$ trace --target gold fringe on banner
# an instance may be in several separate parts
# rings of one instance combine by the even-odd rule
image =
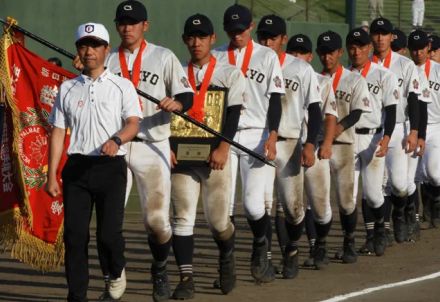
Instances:
[[[12,247],[18,241],[22,231],[23,227],[21,214],[20,209],[16,208],[0,213],[0,250],[5,250]]]

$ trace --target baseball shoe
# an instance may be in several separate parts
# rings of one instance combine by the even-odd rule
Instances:
[[[153,287],[153,301],[155,302],[168,300],[170,296],[170,289],[166,267],[166,266],[159,268],[157,267],[153,264],[151,268],[152,279]]]
[[[392,214],[393,225],[395,241],[398,243],[400,243],[404,242],[407,237],[406,234],[406,226],[404,214],[403,209],[395,209],[394,207]]]
[[[377,257],[378,256],[382,256],[384,253],[387,245],[384,225],[382,222],[381,224],[375,223],[374,232],[374,251]]]
[[[325,243],[317,243],[317,245],[315,249],[313,257],[314,261],[315,268],[318,270],[323,269],[324,267],[325,264],[326,266],[329,262],[328,255],[327,257],[327,252],[326,248]]]
[[[373,237],[367,236],[365,243],[362,246],[359,250],[359,253],[365,255],[372,255],[374,252],[374,244]]]
[[[355,248],[355,240],[354,238],[350,238],[344,237],[343,250],[343,254],[341,258],[343,263],[348,263],[346,264],[352,263],[356,263],[357,261],[357,254]]]
[[[126,281],[125,268],[124,268],[121,273],[120,277],[116,278],[110,278],[109,282],[109,286],[108,290],[110,298],[111,298],[117,301],[121,298],[125,291],[126,287]]]
[[[105,286],[104,291],[98,299],[100,301],[112,302],[115,301],[120,301],[120,299],[113,299],[110,295],[109,288],[110,290],[110,280],[107,276],[105,279],[104,277]]]
[[[415,209],[414,207],[410,207],[405,211],[405,215],[407,226],[407,240],[411,242],[419,241],[420,237],[420,231],[419,224],[416,219],[416,214]]]
[[[231,252],[229,256],[225,257],[224,259],[220,259],[219,264],[219,287],[221,290],[223,294],[227,294],[232,291],[235,286],[236,282],[235,263],[235,258],[233,253]]]
[[[285,253],[283,261],[283,270],[282,274],[284,279],[291,279],[295,278],[298,274],[299,270],[298,259],[298,249],[295,249],[295,250],[288,252]]]
[[[313,245],[312,247],[310,247],[309,253],[309,257],[304,261],[303,266],[306,267],[315,267],[314,260],[313,256],[315,248],[314,247]]]
[[[172,297],[173,299],[182,300],[190,299],[194,298],[194,293],[195,291],[193,279],[192,275],[183,275],[180,281],[176,287],[173,293]]]
[[[386,227],[385,232],[387,240],[387,247],[389,247],[393,246],[394,237],[393,235],[393,231],[392,233],[391,229],[387,228]]]
[[[267,257],[268,244],[266,238],[263,243],[259,243],[254,240],[253,245],[253,249],[251,259],[251,274],[256,281],[265,283],[273,281],[275,278],[275,273],[273,267],[269,261]]]

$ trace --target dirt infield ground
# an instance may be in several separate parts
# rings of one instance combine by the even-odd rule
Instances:
[[[242,302],[249,301],[255,302],[264,301],[319,301],[331,298],[339,295],[431,274],[440,271],[440,229],[435,229],[423,231],[421,240],[415,244],[409,243],[393,246],[387,250],[385,257],[367,256],[360,257],[358,263],[351,265],[345,265],[334,260],[324,270],[320,271],[302,268],[298,277],[294,280],[286,280],[278,279],[270,284],[256,285],[250,276],[249,265],[251,238],[244,216],[239,216],[237,220],[237,244],[236,249],[238,281],[236,289],[229,295],[225,296],[212,286],[217,274],[217,252],[202,216],[199,212],[196,233],[195,268],[196,296],[193,301],[238,301]],[[30,301],[34,302],[49,301],[64,301],[67,292],[63,269],[43,275],[33,270],[28,266],[10,259],[8,253],[2,253],[0,257],[0,301]],[[152,286],[149,271],[151,260],[140,214],[129,211],[126,215],[125,227],[128,287],[123,302],[151,301]],[[346,301],[440,301],[440,278],[426,281],[356,297]],[[96,248],[93,227],[91,249],[89,298],[93,301],[100,295],[103,285],[96,255]],[[335,219],[328,245],[331,256],[336,252],[342,241],[338,215],[334,215]],[[169,265],[171,285],[173,289],[178,282],[178,273],[173,257],[170,257]],[[303,235],[300,258],[301,264],[306,257],[307,247]],[[274,240],[273,256],[275,264],[279,263],[280,257],[278,246]],[[363,234],[362,228],[359,224],[359,237]],[[357,245],[361,246],[362,240],[358,238]]]

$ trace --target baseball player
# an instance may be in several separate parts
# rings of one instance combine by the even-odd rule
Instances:
[[[319,212],[317,216],[321,219],[315,219],[313,212],[321,208],[321,205],[330,206],[330,183],[325,183],[330,181],[330,172],[329,159],[331,156],[332,146],[337,119],[337,110],[335,97],[330,79],[320,74],[315,72],[318,80],[321,103],[322,119],[324,123],[318,135],[317,153],[315,151],[315,164],[311,167],[305,169],[304,178],[305,191],[308,202],[307,209],[305,215],[305,223],[306,231],[310,247],[309,252],[309,257],[304,263],[305,266],[314,266],[319,268],[323,263],[322,259],[318,259],[317,266],[315,264],[315,257],[321,257],[323,253],[315,253],[315,246],[318,234],[317,230],[321,229],[319,241],[321,246],[326,237],[326,233],[322,234],[322,226],[315,227],[316,224],[322,224],[323,220]],[[291,36],[288,42],[286,52],[293,55],[298,58],[310,63],[313,57],[312,52],[312,43],[308,37],[302,34]],[[317,179],[323,180],[324,185],[319,189],[313,186]],[[304,124],[308,125],[310,122],[306,112]],[[307,132],[304,128],[302,139],[304,142]],[[314,205],[314,210],[312,213],[312,205]]]
[[[374,251],[377,256],[383,255],[387,245],[384,220],[385,211],[384,206],[384,197],[382,191],[383,176],[385,169],[385,157],[390,139],[395,126],[396,116],[396,108],[399,98],[397,79],[392,72],[370,61],[369,56],[372,49],[371,40],[368,34],[360,28],[355,28],[349,32],[346,38],[346,45],[353,72],[359,73],[366,79],[370,94],[370,104],[371,112],[363,114],[355,127],[355,190],[358,186],[359,176],[362,176],[362,185],[363,199],[372,210],[374,218]],[[357,189],[352,199],[357,200]]]
[[[173,226],[173,249],[180,272],[180,281],[173,294],[174,299],[189,299],[194,297],[194,287],[192,267],[192,259],[194,246],[193,233],[197,209],[197,202],[201,193],[206,219],[220,252],[219,264],[220,282],[220,289],[225,294],[229,293],[235,286],[235,263],[233,251],[234,247],[234,226],[229,219],[230,175],[230,145],[222,140],[208,157],[209,166],[179,166],[177,161],[173,157],[173,164],[178,166],[172,172],[172,183],[171,198],[174,211]],[[186,20],[182,37],[191,55],[191,60],[185,67],[190,82],[196,92],[196,98],[193,108],[189,111],[189,115],[195,118],[204,114],[205,95],[208,87],[220,87],[228,89],[227,96],[224,106],[226,113],[222,134],[233,140],[238,125],[246,83],[243,75],[237,67],[217,61],[210,51],[216,40],[213,26],[209,18],[197,13]]]
[[[357,123],[363,113],[371,112],[370,103],[370,97],[367,84],[365,80],[361,75],[350,71],[342,66],[340,62],[343,53],[342,44],[342,40],[339,34],[331,31],[323,32],[318,38],[316,51],[323,66],[323,75],[332,79],[332,85],[336,98],[338,114],[338,121],[335,132],[335,137],[332,148],[332,154],[330,160],[330,167],[331,175],[334,179],[336,184],[336,196],[339,208],[341,223],[344,234],[343,253],[343,262],[348,263],[356,262],[357,258],[354,248],[354,234],[357,220],[356,201],[353,197],[355,192],[354,183],[355,161],[354,154],[355,133],[353,125]],[[331,210],[329,206],[325,204],[325,213],[331,217]],[[322,249],[321,253],[326,253],[326,249]],[[322,187],[321,182],[315,186]]]
[[[408,204],[413,204],[416,194],[416,188],[414,180],[417,166],[417,155],[415,151],[420,141],[418,139],[419,115],[419,103],[418,98],[420,81],[416,67],[412,61],[405,57],[396,53],[391,50],[392,30],[392,24],[388,19],[382,18],[378,18],[373,21],[370,27],[370,34],[374,48],[374,54],[371,61],[391,70],[398,77],[399,93],[400,100],[398,103],[395,129],[389,144],[389,148],[386,158],[386,173],[388,178],[385,193],[386,196],[385,201],[386,212],[391,207],[390,198],[394,207],[392,212],[394,233],[395,240],[399,243],[405,240],[405,226],[404,211],[408,199]],[[367,230],[367,241],[372,239],[372,229]],[[364,216],[366,223],[373,220],[370,214],[370,217]],[[365,210],[364,215],[369,212]]]
[[[153,287],[153,299],[157,301],[169,298],[170,292],[166,270],[166,264],[171,244],[172,233],[169,218],[170,196],[170,150],[168,138],[170,134],[170,112],[175,110],[186,111],[192,106],[193,92],[183,68],[175,55],[169,50],[146,41],[143,36],[149,27],[146,8],[141,2],[130,0],[121,2],[117,7],[115,21],[117,30],[121,39],[120,46],[112,50],[107,58],[106,65],[111,72],[130,79],[136,87],[161,101],[158,106],[140,96],[139,100],[144,117],[140,125],[140,130],[135,139],[128,143],[126,159],[130,173],[128,173],[127,198],[132,184],[132,172],[136,182],[140,197],[140,202],[146,230],[148,234],[148,243],[154,259],[151,268]]]
[[[303,167],[310,167],[314,164],[315,158],[314,152],[317,135],[320,129],[321,121],[320,99],[318,83],[315,73],[310,65],[304,61],[286,54],[283,50],[283,45],[287,43],[286,24],[283,19],[275,15],[267,15],[262,18],[258,25],[257,33],[260,44],[270,47],[278,54],[282,68],[286,93],[282,100],[282,115],[278,133],[276,181],[278,198],[284,209],[286,230],[288,234],[289,240],[284,250],[283,261],[283,277],[288,279],[295,278],[298,273],[298,242],[303,230],[305,216],[303,203],[304,173]],[[302,145],[301,136],[302,124],[308,111],[308,134],[306,142]],[[325,228],[329,221],[324,221],[317,228]]]
[[[240,68],[242,72],[246,77],[246,89],[244,101],[244,109],[242,113],[234,140],[240,143],[248,148],[265,155],[267,159],[274,160],[276,155],[276,147],[277,135],[281,114],[281,95],[284,94],[283,79],[279,60],[275,52],[254,42],[250,36],[254,26],[251,13],[248,8],[240,5],[232,5],[224,12],[224,29],[230,39],[230,43],[217,49],[213,53],[219,62],[235,65]],[[267,167],[255,159],[235,148],[231,148],[231,169],[232,187],[231,202],[234,198],[236,172],[239,163],[242,187],[242,197],[245,213],[254,237],[251,261],[251,274],[257,282],[269,282],[274,280],[274,270],[267,258],[268,244],[266,236],[267,229],[270,224],[270,218],[265,209],[264,194],[267,172]]]
[[[396,28],[392,31],[393,39],[391,43],[391,50],[402,55],[406,55],[407,51],[406,49],[407,45],[407,37],[405,33],[400,30]]]
[[[425,1],[423,0],[412,0],[412,23],[413,29],[420,29],[423,25],[425,9]]]
[[[422,89],[422,97],[428,97],[431,102],[427,104],[427,123],[426,130],[421,126],[419,131],[422,138],[426,136],[425,143],[425,147],[421,161],[423,179],[422,190],[424,198],[423,199],[424,215],[428,223],[432,224],[435,216],[435,204],[438,202],[440,178],[438,160],[439,149],[438,146],[438,134],[440,122],[439,95],[440,85],[438,84],[440,81],[440,65],[429,58],[429,48],[430,40],[425,32],[417,30],[410,34],[408,41],[408,45],[411,56],[418,68],[420,73],[427,78],[429,85],[428,90]],[[407,219],[412,223],[414,217],[407,214]],[[422,115],[421,120],[426,116]]]
[[[436,35],[431,35],[429,38],[431,43],[430,46],[430,52],[429,50],[430,59],[438,63],[440,63],[440,37]]]

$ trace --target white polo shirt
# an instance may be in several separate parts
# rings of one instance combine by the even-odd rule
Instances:
[[[102,145],[111,137],[123,128],[125,120],[129,117],[137,117],[142,118],[142,113],[140,109],[138,96],[134,87],[130,81],[112,74],[107,69],[95,80],[85,75],[81,75],[73,79],[66,81],[61,85],[50,116],[49,121],[52,125],[58,128],[65,129],[70,128],[70,144],[66,154],[79,154],[93,156],[97,156],[101,154]],[[119,149],[117,155],[125,155],[126,151],[123,145]]]

